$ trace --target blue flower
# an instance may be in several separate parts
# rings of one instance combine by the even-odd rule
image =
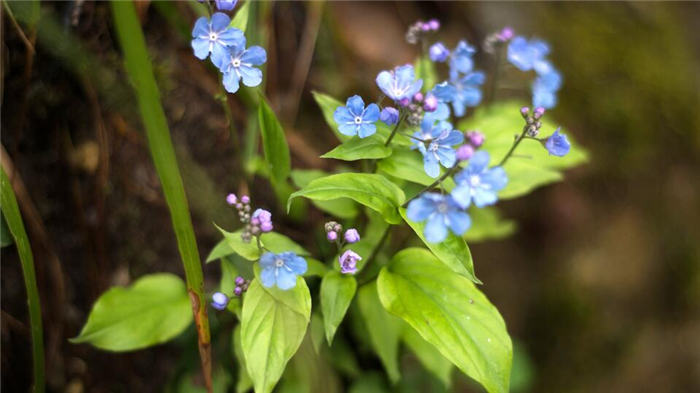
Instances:
[[[218,10],[223,11],[230,11],[234,9],[238,1],[239,0],[215,0],[216,5]]]
[[[459,77],[459,73],[465,74],[469,72],[473,69],[473,62],[472,58],[475,52],[476,54],[476,49],[468,44],[466,41],[463,40],[458,43],[452,54],[449,65],[450,71],[449,70],[450,79],[456,79]]]
[[[196,22],[192,32],[192,47],[197,58],[204,60],[210,53],[213,64],[220,68],[226,57],[227,52],[226,48],[235,45],[237,41],[243,37],[243,32],[238,29],[228,27],[231,22],[230,18],[226,14],[220,13],[215,13],[211,18],[211,22],[204,17],[199,18]]]
[[[549,154],[552,155],[562,157],[566,155],[570,150],[571,146],[567,139],[565,134],[560,133],[560,128],[559,127],[550,137],[546,138],[543,142],[544,147],[548,150]]]
[[[451,196],[446,196],[436,193],[424,193],[418,198],[410,202],[407,209],[407,217],[414,222],[422,222],[427,220],[424,230],[424,235],[427,241],[434,243],[443,241],[447,236],[448,232],[448,228],[456,235],[461,236],[468,230],[471,224],[471,220],[468,214],[460,209],[457,204]]]
[[[266,51],[262,47],[254,46],[246,49],[246,40],[244,36],[237,40],[235,45],[228,48],[224,61],[219,69],[224,73],[223,82],[224,86],[228,92],[233,93],[238,91],[241,79],[245,86],[252,87],[258,86],[262,82],[263,74],[261,70],[252,66],[262,66],[266,61]]]
[[[561,86],[561,75],[554,67],[550,67],[547,74],[539,75],[532,84],[533,100],[533,106],[538,107],[542,107],[546,109],[550,109],[557,105],[557,93]]]
[[[305,259],[292,252],[285,252],[278,254],[267,252],[260,259],[260,265],[262,269],[260,274],[260,278],[262,285],[268,288],[276,286],[283,290],[288,290],[295,287],[298,275],[304,274],[307,270],[307,263]]]
[[[442,42],[438,42],[433,45],[429,48],[429,55],[430,59],[434,62],[444,62],[450,56],[450,51],[446,48]]]
[[[481,102],[482,94],[479,86],[483,84],[485,80],[485,75],[481,72],[473,72],[462,77],[451,80],[451,84],[454,88],[454,94],[451,100],[455,116],[460,117],[465,115],[467,107],[475,107]]]
[[[494,204],[498,199],[497,192],[504,188],[508,181],[507,175],[502,167],[487,168],[490,158],[488,153],[484,151],[478,151],[469,161],[468,166],[454,177],[457,186],[452,192],[452,196],[457,204],[462,208],[466,209],[472,201],[479,208]]]
[[[386,107],[381,110],[379,119],[386,124],[390,126],[398,123],[399,117],[399,111],[392,107]]]
[[[352,136],[357,135],[361,138],[370,136],[376,133],[376,127],[375,123],[379,120],[380,116],[379,107],[373,103],[369,105],[365,108],[364,102],[360,96],[356,95],[348,98],[345,107],[338,107],[334,113],[334,119],[339,125],[338,130],[344,135]]]
[[[415,80],[415,74],[413,66],[409,65],[396,67],[393,71],[383,71],[379,73],[376,79],[376,83],[383,93],[394,101],[398,101],[405,98],[411,100],[414,95],[419,92],[423,84],[423,80]]]
[[[215,309],[220,310],[224,310],[227,306],[230,300],[228,296],[220,292],[217,292],[212,295],[212,302],[211,304]]]
[[[545,57],[549,52],[549,46],[543,41],[536,39],[528,40],[522,36],[518,36],[511,41],[508,47],[507,58],[516,67],[523,71],[535,70],[539,73],[546,73],[546,69],[550,66]]]
[[[417,140],[413,149],[418,149],[424,157],[424,170],[430,177],[437,178],[440,174],[440,164],[447,168],[453,167],[456,163],[456,152],[451,146],[463,143],[464,135],[460,132],[452,129],[452,125],[445,121],[439,121],[433,124],[425,119],[421,124],[421,131],[416,132],[414,136]]]

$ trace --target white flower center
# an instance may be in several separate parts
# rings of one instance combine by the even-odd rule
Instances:
[[[472,187],[475,187],[479,185],[480,183],[480,177],[476,175],[475,175],[470,178],[470,183]]]
[[[449,209],[448,205],[445,203],[439,203],[437,207],[438,212],[442,213],[442,214],[446,213]]]
[[[232,61],[232,65],[235,67],[240,67],[241,63],[241,60],[239,59],[233,59]]]
[[[362,122],[362,118],[358,116],[354,119],[355,124],[361,124]]]
[[[281,259],[279,258],[275,260],[275,266],[279,268],[284,266],[285,264],[285,262]]]
[[[214,32],[210,32],[210,37],[209,37],[211,41],[216,41],[218,39],[218,35]]]

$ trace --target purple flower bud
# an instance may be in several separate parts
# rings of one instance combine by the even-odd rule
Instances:
[[[227,307],[229,300],[228,296],[220,292],[215,292],[212,297],[212,301],[211,305],[216,309],[219,310],[223,310]]]
[[[260,225],[260,220],[258,218],[254,217],[250,220],[250,222],[251,224],[256,226]]]
[[[437,108],[438,104],[438,100],[437,99],[434,95],[430,94],[428,94],[423,104],[423,109],[427,112],[434,112]]]
[[[252,216],[255,219],[259,220],[260,223],[269,222],[273,221],[271,219],[272,215],[269,211],[262,209],[258,208],[260,209],[256,209]]]
[[[415,102],[419,102],[423,101],[424,96],[423,95],[423,94],[419,92],[414,95],[413,100]]]
[[[351,250],[347,250],[343,255],[339,257],[339,261],[341,269],[341,273],[346,274],[355,274],[357,271],[356,263],[363,259],[356,253]]]
[[[357,242],[360,240],[360,236],[358,231],[356,229],[352,228],[346,231],[344,237],[346,242],[352,244]]]
[[[482,146],[485,140],[485,137],[481,132],[477,131],[469,131],[466,133],[466,137],[469,143],[475,148]]]
[[[446,61],[450,54],[450,52],[441,41],[432,45],[429,49],[429,55],[430,59],[434,62],[442,62]]]
[[[250,203],[250,198],[246,195],[245,195],[241,197],[241,202],[244,204],[246,204]]]
[[[456,152],[457,159],[461,161],[465,161],[470,159],[473,156],[474,152],[474,148],[470,145],[466,144],[459,147]]]
[[[229,11],[233,10],[238,0],[215,0],[216,5],[218,10],[223,11]]]
[[[436,19],[431,19],[428,23],[429,26],[431,30],[435,31],[439,30],[440,26],[440,22]]]
[[[227,204],[232,206],[236,205],[238,200],[236,195],[231,193],[232,194],[227,195],[226,200]]]
[[[236,286],[243,286],[241,285],[245,284],[245,280],[242,276],[238,276],[235,278],[235,282]]]
[[[337,232],[333,231],[327,233],[327,240],[330,242],[334,242],[338,239],[338,235]]]
[[[273,225],[271,221],[267,221],[260,224],[260,228],[264,234],[272,231],[273,229]]]
[[[514,37],[514,30],[510,27],[504,27],[498,35],[498,39],[502,41],[508,41]]]
[[[431,29],[431,27],[429,23],[423,23],[421,26],[421,30],[425,32],[430,31]]]
[[[531,110],[527,107],[522,107],[520,110],[520,112],[523,118],[527,118],[529,115],[529,110]]]
[[[235,287],[234,290],[234,295],[238,297],[240,297],[243,292],[243,289],[240,287]]]
[[[380,120],[386,124],[389,125],[393,125],[397,123],[399,119],[399,114],[398,110],[392,107],[386,107],[381,111],[380,116]]]
[[[545,108],[541,107],[537,107],[534,111],[534,116],[532,116],[536,119],[540,119],[545,113]]]
[[[411,102],[411,100],[407,97],[405,97],[400,100],[399,100],[398,104],[404,107],[408,106]]]

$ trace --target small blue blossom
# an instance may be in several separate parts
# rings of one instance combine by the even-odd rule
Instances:
[[[476,206],[480,208],[493,204],[498,200],[497,193],[506,186],[508,179],[504,169],[500,166],[487,169],[490,158],[486,151],[478,151],[469,161],[468,166],[454,177],[455,182],[457,186],[452,192],[452,196],[457,204],[465,210],[470,204],[473,201]]]
[[[429,49],[429,55],[430,59],[434,62],[442,62],[446,61],[450,54],[450,52],[441,41],[432,45]]]
[[[229,93],[234,93],[238,91],[241,80],[245,86],[254,87],[261,84],[263,77],[262,70],[253,66],[259,66],[265,63],[267,59],[265,49],[258,46],[254,46],[246,49],[246,41],[245,37],[241,37],[236,41],[235,45],[229,47],[225,55],[224,60],[219,69],[224,73],[223,82],[224,86]]]
[[[362,259],[360,255],[351,250],[346,250],[339,258],[339,262],[341,269],[341,273],[346,274],[355,274],[357,271],[357,262],[361,261]]]
[[[511,41],[508,47],[507,58],[516,67],[523,71],[535,70],[539,73],[546,73],[546,69],[550,67],[550,65],[545,58],[549,51],[549,46],[543,41],[536,39],[528,40],[522,36],[518,36]]]
[[[566,135],[560,132],[560,128],[557,129],[550,137],[546,138],[543,142],[544,147],[547,149],[550,155],[561,157],[565,156],[569,152],[571,147],[570,143],[567,139]]]
[[[230,18],[226,14],[220,13],[216,13],[212,15],[210,22],[206,17],[199,18],[196,22],[192,32],[192,47],[197,58],[204,60],[211,54],[212,63],[220,68],[226,58],[227,48],[236,44],[238,40],[243,37],[243,32],[238,29],[228,27],[231,22]]]
[[[334,113],[334,119],[339,126],[338,130],[344,135],[352,136],[357,135],[361,138],[370,136],[376,133],[376,127],[375,123],[379,120],[380,116],[379,107],[373,103],[369,105],[365,108],[364,102],[360,96],[356,95],[347,99],[346,106],[337,108]]]
[[[440,174],[440,164],[447,168],[451,168],[455,165],[457,160],[455,151],[452,146],[462,143],[464,139],[464,135],[460,132],[452,129],[452,125],[446,121],[442,121],[432,124],[424,119],[421,125],[421,130],[415,133],[414,136],[417,140],[412,148],[420,151],[424,159],[424,170],[430,177],[437,178]]]
[[[212,295],[212,304],[211,302],[212,307],[213,307],[218,310],[225,310],[230,300],[228,296],[223,293],[219,292],[217,292]]]
[[[381,112],[379,119],[386,124],[390,126],[398,123],[399,117],[399,111],[392,107],[384,107]]]
[[[561,75],[554,67],[550,67],[549,72],[546,74],[541,75],[536,78],[532,85],[533,99],[533,106],[538,107],[542,107],[546,109],[550,109],[557,105],[557,93],[561,86]]]
[[[218,10],[223,11],[230,11],[234,9],[238,1],[239,0],[215,0],[216,5]]]
[[[407,217],[414,222],[422,222],[427,220],[424,230],[424,235],[427,241],[434,243],[443,241],[447,236],[448,232],[448,228],[456,235],[461,236],[468,230],[471,224],[471,220],[468,214],[460,209],[458,205],[451,196],[447,196],[436,193],[424,193],[418,198],[410,202],[407,209]]]
[[[451,84],[454,88],[454,94],[451,101],[455,116],[460,117],[465,115],[467,107],[475,107],[481,102],[482,94],[479,87],[484,84],[485,78],[484,73],[476,71],[468,74],[462,77],[451,80]]]
[[[391,71],[383,71],[379,73],[376,79],[376,83],[386,96],[397,102],[403,99],[411,100],[414,95],[420,91],[423,83],[421,79],[415,81],[415,74],[413,66],[408,65],[398,67]]]
[[[298,275],[304,274],[307,270],[307,263],[305,259],[292,252],[285,252],[278,254],[267,252],[261,256],[259,263],[262,269],[260,274],[260,278],[262,285],[268,288],[272,287],[276,285],[282,290],[288,290],[295,287]]]
[[[476,53],[476,49],[468,44],[468,43],[462,39],[454,50],[450,59],[449,70],[450,79],[456,79],[459,77],[459,73],[465,74],[470,72],[473,68],[474,63],[472,57]]]

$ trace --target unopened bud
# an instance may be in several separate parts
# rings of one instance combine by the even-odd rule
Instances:
[[[474,148],[470,145],[466,144],[459,147],[456,152],[457,159],[461,161],[465,161],[470,159],[473,156],[474,152]]]

